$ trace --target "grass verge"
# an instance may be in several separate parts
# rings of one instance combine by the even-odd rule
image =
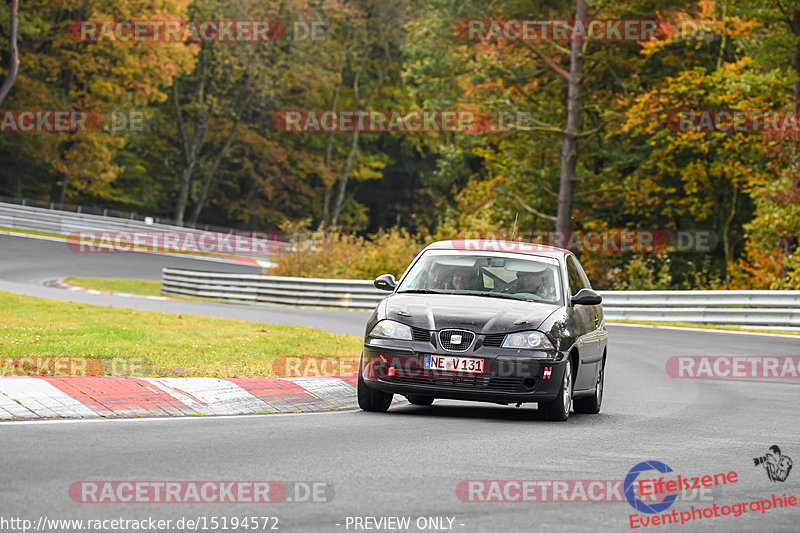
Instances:
[[[162,283],[157,281],[118,279],[98,278],[88,278],[70,277],[63,279],[64,283],[84,288],[111,292],[147,295],[160,296]]]
[[[132,375],[152,377],[176,376],[237,377],[281,377],[283,369],[292,366],[285,358],[337,358],[342,367],[352,368],[352,361],[359,359],[363,340],[354,336],[334,334],[307,327],[263,324],[234,320],[112,308],[76,303],[70,303],[0,292],[0,374],[27,373],[9,367],[24,357],[38,367],[31,374],[75,374],[76,361],[87,359],[93,374]],[[42,371],[41,361],[50,361],[60,358],[73,363],[50,365]]]
[[[117,293],[124,293],[138,295],[161,296],[162,282],[158,281],[103,278],[91,278],[69,277],[61,280],[66,284],[84,288]],[[181,295],[169,295],[168,298],[179,300],[214,303],[219,303],[215,300]]]
[[[23,234],[28,235],[48,237],[66,240],[66,236],[61,234],[42,231],[34,230],[11,228],[4,227],[0,226],[0,233],[7,234]]]

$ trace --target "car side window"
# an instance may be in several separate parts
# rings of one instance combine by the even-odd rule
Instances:
[[[579,268],[572,256],[568,256],[567,261],[567,269],[570,294],[573,296],[585,286],[579,272]]]
[[[592,287],[587,275],[586,274],[579,261],[573,255],[572,260],[574,261],[581,279],[583,288],[587,288],[591,289]]]

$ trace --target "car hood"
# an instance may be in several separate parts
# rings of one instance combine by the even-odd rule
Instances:
[[[395,294],[383,300],[385,317],[415,327],[431,330],[439,330],[449,328],[462,328],[481,333],[496,333],[538,328],[544,320],[560,307],[555,305],[499,298],[461,295],[411,294]]]

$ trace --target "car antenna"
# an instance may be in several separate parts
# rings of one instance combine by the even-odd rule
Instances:
[[[510,241],[514,241],[514,239],[516,228],[518,216],[518,211],[515,215],[515,219],[513,227]]]

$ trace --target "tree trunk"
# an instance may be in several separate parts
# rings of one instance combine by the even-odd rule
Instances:
[[[323,200],[323,213],[319,229],[323,229],[327,226],[331,224],[331,203],[333,192],[333,183],[329,183],[325,182],[325,188]],[[339,80],[334,91],[331,108],[332,111],[338,111],[338,103],[341,87],[343,82],[342,78],[345,58],[343,53],[340,57],[339,68]],[[332,164],[332,152],[334,141],[334,131],[328,133],[324,163],[326,169],[330,171]]]
[[[333,187],[325,184],[325,188],[323,194],[323,211],[321,221],[318,227],[319,230],[323,230],[329,225],[330,211],[330,205],[332,197],[333,191]]]
[[[197,99],[199,104],[194,127],[194,134],[190,140],[186,130],[180,105],[177,85],[177,81],[173,82],[173,97],[179,134],[182,142],[184,157],[184,164],[179,184],[179,189],[173,217],[174,225],[182,225],[184,220],[185,212],[188,202],[189,191],[194,168],[197,162],[199,151],[205,142],[208,113],[204,110],[200,109],[204,103],[204,95],[205,77],[200,84]]]
[[[331,219],[331,225],[334,226],[338,223],[338,221],[344,201],[349,175],[352,170],[355,158],[358,152],[359,145],[358,143],[360,131],[356,128],[352,136],[351,146],[342,172],[342,176],[339,181],[335,199],[334,208]]]
[[[69,175],[64,172],[57,172],[52,184],[50,201],[59,204],[63,204],[65,200],[69,179]],[[67,107],[71,107],[71,91],[74,81],[74,71],[70,69],[63,72],[62,86],[64,93]],[[74,144],[72,139],[59,143],[58,149],[59,155],[59,160],[63,161],[67,158],[67,154]]]
[[[59,173],[53,177],[51,185],[50,202],[57,204],[62,204],[65,198],[67,179],[65,175]]]
[[[794,9],[792,12],[791,24],[792,33],[796,36],[800,37],[800,9]],[[796,117],[800,109],[800,80],[794,82],[793,87],[794,111]],[[796,248],[796,239],[792,239],[787,236],[784,248],[784,259],[793,254]],[[792,59],[792,65],[795,70],[797,75],[800,76],[800,44]],[[796,176],[798,172],[796,146],[792,146],[792,173]],[[789,275],[790,271],[784,260],[781,265],[781,279],[785,279]]]
[[[5,79],[0,87],[0,105],[2,103],[10,91],[16,80],[20,63],[17,40],[18,30],[18,10],[19,0],[12,0],[11,6],[9,48],[9,72]]]
[[[725,259],[725,280],[727,284],[730,280],[731,276],[730,268],[733,261],[733,249],[730,240],[730,230],[736,211],[736,205],[738,194],[738,186],[734,183],[732,183],[733,189],[730,210],[724,222],[722,231],[723,235],[723,247]]]
[[[239,124],[238,119],[234,124],[223,147],[217,155],[211,167],[206,171],[200,197],[197,202],[190,218],[190,222],[193,227],[196,225],[207,198],[210,186],[215,176],[222,161],[227,155],[235,139]]]
[[[194,159],[191,162],[186,164],[183,169],[179,185],[179,190],[172,222],[176,225],[183,225],[184,218],[188,200],[188,192],[194,165]]]
[[[358,143],[360,132],[357,128],[354,128],[350,151],[346,160],[338,186],[331,218],[331,225],[335,226],[338,221],[344,201],[349,175],[352,170],[355,158],[359,149]],[[379,91],[389,71],[391,60],[387,43],[384,44],[385,60],[385,64],[373,89],[366,101],[363,109],[367,110],[371,108],[372,103]],[[354,101],[359,108],[359,79],[361,71],[359,71],[354,78]]]
[[[582,55],[583,41],[577,38],[571,44],[570,71],[568,81],[568,98],[566,130],[563,139],[556,230],[563,231],[571,229],[571,215],[573,199],[573,191],[577,159],[577,137],[580,131],[581,123],[581,81],[583,65],[583,59]],[[577,0],[575,19],[587,20],[587,5],[585,0]]]
[[[57,204],[64,204],[69,180],[69,176],[67,173],[57,172],[53,179],[51,189],[50,202]],[[66,155],[73,145],[73,141],[72,140],[59,144],[58,149],[59,155],[59,159],[63,161],[66,157]]]

